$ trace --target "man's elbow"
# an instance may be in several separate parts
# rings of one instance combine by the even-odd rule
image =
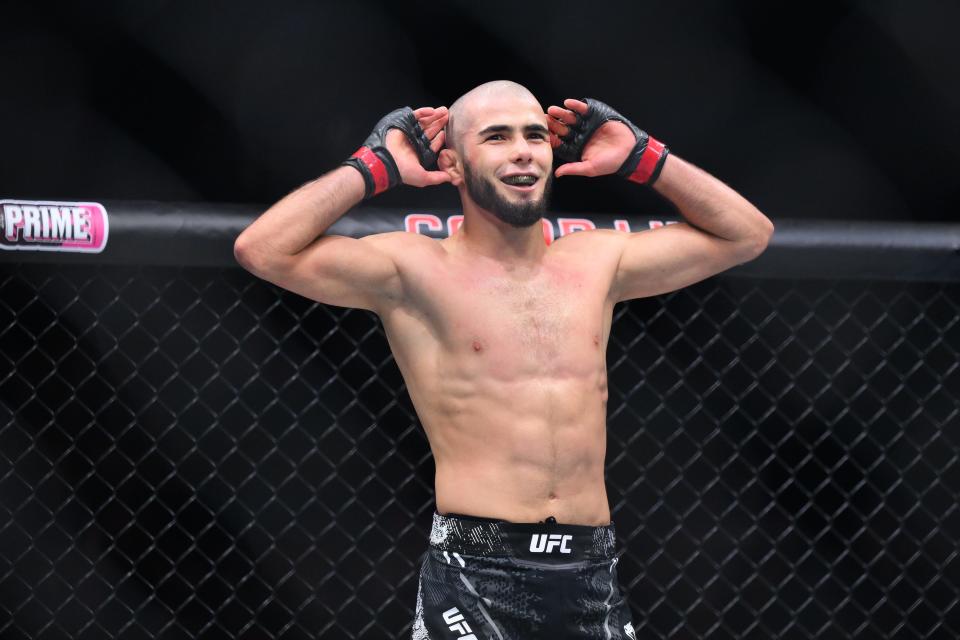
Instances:
[[[237,239],[233,246],[233,253],[234,257],[238,264],[243,266],[248,258],[248,249]]]
[[[775,228],[771,220],[762,214],[760,214],[761,219],[760,221],[758,233],[754,242],[756,254],[759,255],[765,251],[774,233]]]
[[[259,269],[258,265],[260,261],[258,259],[255,251],[246,243],[238,239],[234,244],[233,250],[234,258],[239,265],[248,271],[255,272]]]
[[[760,256],[766,249],[774,232],[774,226],[768,219],[764,217],[762,222],[759,226],[759,228],[745,244],[745,258],[747,262]]]

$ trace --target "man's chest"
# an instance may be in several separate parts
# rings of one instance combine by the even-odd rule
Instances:
[[[586,277],[580,274],[552,274],[526,281],[493,277],[463,277],[438,310],[446,333],[455,342],[469,342],[473,351],[499,347],[507,352],[518,351],[547,358],[557,358],[561,352],[589,344],[601,334],[603,295],[590,289]]]
[[[454,369],[505,379],[550,376],[560,377],[589,375],[602,365],[613,311],[609,298],[609,279],[602,271],[586,269],[581,265],[550,265],[534,272],[510,273],[494,268],[458,268],[447,264],[445,269],[435,271],[437,278],[422,278],[414,281],[410,309],[384,320],[394,351],[406,351],[410,355],[433,353]]]

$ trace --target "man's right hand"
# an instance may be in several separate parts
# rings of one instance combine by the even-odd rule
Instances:
[[[437,109],[426,107],[414,111],[407,106],[392,112],[380,120],[361,148],[343,163],[352,166],[360,172],[365,182],[365,198],[369,198],[401,183],[422,187],[449,181],[449,175],[442,171],[432,171],[436,166],[437,155],[444,142],[443,128],[449,115],[445,106]]]
[[[444,128],[449,115],[446,106],[436,108],[424,107],[413,112],[421,129],[430,143],[429,148],[433,153],[431,166],[424,166],[413,146],[400,129],[392,129],[388,132],[386,146],[396,162],[400,175],[401,181],[405,184],[418,187],[437,185],[450,181],[450,176],[444,171],[435,171],[427,170],[436,167],[436,156],[443,147],[445,140]]]

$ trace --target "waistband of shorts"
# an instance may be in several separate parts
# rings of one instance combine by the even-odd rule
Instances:
[[[546,522],[542,523],[516,523],[502,520],[478,519],[453,514],[441,515],[435,511],[430,538],[430,546],[440,551],[458,552],[478,556],[492,556],[511,557],[545,562],[571,562],[593,559],[608,559],[615,556],[616,535],[614,523],[599,527]]]

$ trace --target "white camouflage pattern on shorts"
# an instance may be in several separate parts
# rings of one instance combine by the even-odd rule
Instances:
[[[429,640],[429,635],[426,629],[424,619],[424,614],[422,596],[422,585],[418,583],[418,590],[417,594],[415,618],[412,630],[412,640]]]
[[[443,545],[450,533],[451,524],[449,520],[439,517],[435,513],[433,520],[430,536],[430,544],[439,545]]]
[[[593,548],[599,550],[603,550],[604,553],[615,551],[615,531],[612,529],[598,529],[593,533]]]
[[[448,517],[434,513],[430,537],[431,546],[441,549],[447,548],[448,538],[452,538],[460,541],[467,540],[479,546],[487,553],[510,553],[510,545],[501,539],[501,531],[499,523],[483,522],[478,525],[465,525],[462,520]]]

